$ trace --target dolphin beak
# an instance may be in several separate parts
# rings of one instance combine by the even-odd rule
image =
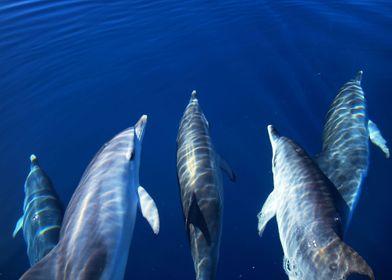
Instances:
[[[358,71],[356,76],[354,80],[360,84],[362,79],[363,71],[361,70],[359,71]]]
[[[271,145],[273,150],[273,153],[275,153],[275,149],[277,140],[281,137],[280,136],[278,132],[272,125],[268,125],[267,128]]]
[[[140,142],[141,141],[142,141],[144,135],[145,129],[145,127],[147,123],[147,115],[142,115],[141,117],[135,125],[135,127],[134,125],[136,135]]]

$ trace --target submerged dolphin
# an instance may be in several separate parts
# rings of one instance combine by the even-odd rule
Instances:
[[[148,221],[156,235],[159,230],[159,216],[154,202],[144,189],[139,184],[139,170],[141,151],[141,146],[147,120],[147,116],[143,115],[136,124],[120,133],[102,147],[88,166],[66,210],[58,244],[48,255],[24,274],[21,279],[47,280],[58,279],[86,280],[105,279],[122,279],[124,275],[132,236],[134,227],[137,204],[140,203],[142,214]]]
[[[268,221],[276,215],[280,239],[284,253],[284,268],[290,279],[312,280],[316,279],[323,280],[344,280],[352,274],[368,276],[370,280],[375,278],[371,269],[358,253],[342,241],[342,218],[339,213],[344,213],[341,208],[347,207],[336,188],[301,147],[286,137],[281,137],[272,126],[268,126],[269,136],[273,151],[272,166],[274,185],[274,189],[269,195],[258,216],[259,220],[258,229],[261,235]]]
[[[58,242],[61,223],[63,213],[61,205],[50,180],[46,173],[39,166],[37,157],[31,154],[30,161],[30,171],[26,179],[24,187],[25,197],[23,208],[24,215],[17,222],[13,235],[14,238],[19,230],[23,228],[23,233],[25,241],[27,245],[27,253],[31,266],[43,258]]]
[[[345,84],[335,98],[327,114],[327,118],[323,133],[323,145],[322,152],[315,159],[320,168],[336,187],[339,191],[349,207],[349,216],[346,224],[348,224],[360,194],[361,184],[367,172],[369,162],[369,138],[376,145],[380,147],[388,159],[389,155],[389,150],[383,137],[375,124],[367,118],[366,101],[364,93],[361,86],[361,80],[363,72],[359,71],[356,77]]]
[[[222,224],[223,204],[223,196],[221,168],[226,172],[231,180],[235,180],[234,174],[227,164],[214,150],[209,133],[209,125],[199,105],[195,90],[193,91],[190,101],[186,108],[180,123],[177,139],[177,173],[180,189],[180,194],[185,222],[196,274],[196,279],[200,280],[215,279],[217,264],[219,256],[219,248]]]

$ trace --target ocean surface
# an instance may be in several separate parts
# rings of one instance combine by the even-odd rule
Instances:
[[[273,187],[271,169],[271,152],[266,126],[273,123],[283,134],[297,140],[311,155],[321,151],[321,135],[326,113],[338,89],[360,70],[364,71],[362,83],[368,102],[369,116],[378,126],[386,139],[392,143],[391,79],[392,75],[392,1],[73,1],[30,1],[0,1],[0,280],[17,279],[28,269],[29,265],[22,233],[13,240],[12,235],[15,224],[22,213],[24,195],[23,184],[29,170],[29,155],[35,153],[54,184],[63,205],[67,205],[87,165],[101,146],[118,132],[135,123],[142,114],[147,114],[149,119],[143,145],[140,181],[154,198],[160,211],[161,233],[155,237],[146,222],[138,213],[125,279],[194,279],[194,271],[181,210],[176,173],[176,138],[179,122],[192,91],[197,89],[200,103],[210,124],[213,141],[218,151],[231,165],[237,176],[235,184],[224,180],[224,221],[217,279],[287,279],[283,267],[283,256],[275,219],[269,223],[262,239],[257,234],[257,213]],[[392,279],[392,272],[390,264],[392,243],[392,192],[391,183],[392,161],[385,159],[381,151],[371,145],[370,168],[363,186],[362,194],[345,241],[358,251],[374,270],[377,279]]]

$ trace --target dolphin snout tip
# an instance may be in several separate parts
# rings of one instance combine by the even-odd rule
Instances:
[[[142,140],[144,134],[146,123],[147,125],[147,115],[142,115],[138,121],[135,125],[134,127],[135,127],[136,134],[139,139]]]
[[[35,154],[31,154],[30,156],[30,160],[32,164],[33,163],[37,161],[37,158]]]
[[[278,132],[273,125],[268,125],[267,128],[270,140],[271,144],[272,143],[277,140],[280,136]]]
[[[193,90],[191,94],[191,99],[196,99],[197,97],[197,91],[195,90]]]
[[[361,82],[363,73],[363,70],[359,70],[357,73],[356,78],[355,76],[355,80],[358,82]]]

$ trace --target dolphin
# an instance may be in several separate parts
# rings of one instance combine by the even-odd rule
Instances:
[[[375,279],[372,270],[359,254],[342,241],[343,221],[345,217],[340,214],[346,212],[341,209],[347,206],[340,194],[332,183],[300,146],[295,143],[290,139],[279,135],[276,129],[269,125],[268,131],[273,153],[272,166],[274,189],[269,195],[258,216],[259,222],[257,227],[261,236],[268,221],[276,215],[280,239],[284,254],[284,267],[289,279],[312,280],[316,279],[327,280],[346,280],[350,275],[365,276],[369,279]]]
[[[223,191],[221,169],[227,173],[231,181],[235,180],[234,173],[226,162],[216,153],[212,143],[209,131],[209,125],[199,105],[196,92],[197,91],[193,91],[189,102],[182,117],[177,137],[177,173],[180,190],[180,195],[185,224],[192,255],[197,280],[202,280],[215,279],[216,272],[219,255],[220,238],[222,227],[223,201]]]
[[[123,279],[133,232],[138,201],[142,213],[149,223],[156,235],[159,230],[159,216],[155,203],[139,182],[139,171],[142,141],[148,116],[143,115],[135,125],[124,130],[103,146],[93,159],[82,176],[81,180],[70,201],[65,213],[58,245],[45,257],[23,275],[21,279],[47,280],[56,279],[63,279],[90,280]]]
[[[369,162],[369,139],[382,150],[387,158],[389,157],[389,150],[385,141],[375,123],[368,119],[364,92],[361,86],[361,81],[363,72],[359,71],[355,78],[344,84],[334,100],[327,114],[326,121],[323,133],[323,143],[322,152],[314,158],[325,175],[329,178],[339,191],[349,207],[349,211],[346,228],[351,218],[360,194],[361,186],[363,180],[367,173]]]
[[[30,157],[30,171],[26,179],[24,186],[25,198],[23,208],[23,216],[18,220],[13,234],[13,238],[22,228],[25,241],[27,245],[27,253],[29,260],[31,266],[43,258],[58,242],[61,223],[63,214],[63,210],[61,204],[50,180],[48,176],[40,166],[36,157],[33,153]]]

